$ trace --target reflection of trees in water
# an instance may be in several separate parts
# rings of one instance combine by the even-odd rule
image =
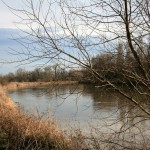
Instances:
[[[100,115],[102,117],[106,117],[106,118],[110,116],[110,120],[113,115],[114,119],[113,125],[118,123],[122,126],[120,126],[120,131],[125,131],[134,127],[134,130],[132,130],[134,133],[135,127],[141,126],[143,130],[144,129],[148,128],[149,122],[150,121],[143,121],[143,117],[140,117],[145,115],[141,110],[132,103],[126,99],[121,95],[114,91],[106,89],[95,88],[95,87],[91,85],[92,86],[86,85],[77,84],[73,85],[51,85],[47,87],[35,88],[32,89],[32,93],[36,96],[41,96],[39,95],[43,94],[50,100],[55,97],[56,98],[57,96],[59,101],[62,98],[68,98],[72,93],[76,97],[78,97],[78,95],[81,95],[85,97],[91,97],[92,105],[92,107],[95,113]],[[124,91],[127,92],[132,96],[136,97],[142,105],[149,110],[150,110],[149,103],[147,105],[148,100],[145,95],[145,98],[142,102],[140,94],[138,96],[133,89],[129,91]],[[19,95],[23,94],[28,93],[28,89],[23,89],[25,90],[19,90]],[[81,100],[82,102],[82,99],[78,99]]]
[[[51,85],[38,88],[33,88],[32,91],[33,95],[38,96],[44,95],[49,99],[53,98],[51,97],[69,98],[70,95],[73,94],[78,97],[78,95],[81,95],[89,97],[90,96],[91,97],[93,110],[96,112],[103,112],[101,111],[110,112],[110,114],[113,110],[114,114],[116,111],[119,120],[123,122],[134,122],[134,121],[137,116],[145,115],[136,107],[134,107],[133,103],[132,103],[123,97],[123,96],[112,90],[96,88],[94,86],[90,85],[72,84],[74,85]],[[135,94],[135,91],[133,90],[124,91],[129,93],[128,94],[132,95],[137,98],[142,105],[149,110],[150,110],[149,104],[145,103],[148,102],[148,98],[145,95],[145,99],[147,99],[147,101],[145,100],[142,101],[141,98],[140,93],[139,95]],[[23,92],[24,95],[27,91],[28,94],[28,89],[23,89],[25,90],[19,90],[19,91],[20,96]]]
[[[85,89],[83,92],[84,95],[89,94],[91,95],[93,102],[93,108],[95,112],[99,112],[100,116],[102,111],[104,111],[108,113],[107,116],[108,118],[110,113],[113,114],[114,112],[114,115],[116,118],[112,124],[113,125],[120,123],[121,123],[120,130],[121,132],[125,132],[130,131],[130,133],[144,132],[146,130],[147,132],[149,125],[150,121],[147,119],[143,119],[143,117],[145,114],[136,106],[130,101],[125,98],[125,97],[114,91],[110,90],[106,90],[97,88],[93,88],[93,86],[85,86],[84,89]],[[136,91],[132,90],[129,91],[124,91],[126,92],[137,99],[138,99],[139,103],[149,110],[150,110],[150,106],[145,103],[144,102],[148,101],[148,97],[145,96],[145,99],[143,100],[140,99],[144,97],[139,94],[135,94]],[[111,114],[110,117],[112,117]],[[116,116],[115,114],[116,112]]]
[[[57,97],[64,98],[67,96],[68,97],[72,94],[81,94],[81,93],[83,90],[83,86],[78,84],[70,84],[62,85],[64,84],[60,85],[62,84],[57,84],[53,85],[43,86],[36,88],[32,88],[32,90],[35,96],[38,96],[36,97],[44,95],[45,96],[49,99],[53,97]]]
[[[30,88],[24,88],[22,89],[18,89],[14,91],[12,91],[12,93],[16,93],[20,98],[23,97],[29,96],[28,95],[30,92],[31,94],[36,96],[37,97],[39,92],[36,92],[38,91]],[[10,91],[9,93],[11,93]]]
[[[112,110],[115,106],[116,108],[118,100],[117,97],[117,93],[113,91],[110,91],[102,89],[96,88],[92,86],[86,86],[83,94],[90,94],[92,98],[93,102],[93,109],[96,111],[101,111],[103,109],[107,110],[105,111],[109,111]]]
[[[29,94],[28,96],[28,92],[34,95],[34,97],[44,96],[43,100],[44,99],[48,100],[50,102],[51,106],[60,106],[64,104],[65,106],[65,98],[66,96],[69,100],[69,104],[72,103],[73,105],[68,105],[71,106],[71,107],[69,111],[63,109],[69,109],[69,107],[60,107],[61,109],[61,113],[66,112],[64,113],[69,113],[74,110],[73,107],[77,107],[73,104],[75,104],[73,101],[75,98],[80,101],[89,102],[87,101],[83,101],[88,98],[90,101],[90,108],[88,107],[86,109],[91,109],[90,113],[88,111],[83,115],[82,108],[82,106],[78,110],[79,116],[84,116],[81,118],[84,119],[92,112],[94,115],[92,119],[96,119],[94,121],[98,121],[98,125],[97,122],[96,123],[99,131],[102,126],[104,126],[106,130],[107,129],[116,129],[116,137],[117,135],[122,138],[122,134],[119,133],[127,134],[125,133],[132,135],[140,133],[145,134],[145,132],[150,133],[149,130],[149,126],[150,122],[149,121],[145,121],[139,122],[143,119],[146,119],[139,117],[145,115],[145,114],[129,101],[127,100],[121,95],[112,90],[96,88],[93,86],[85,85],[81,85],[75,84],[77,85],[56,85],[45,87],[41,87],[29,89],[19,89],[17,93],[19,97],[23,96],[21,97],[32,96]],[[128,94],[135,96],[139,98],[139,102],[141,101],[142,103],[140,95],[135,95],[134,91],[130,90],[125,92],[131,92]],[[150,106],[145,103],[142,105],[146,105],[148,110]],[[76,105],[82,105],[79,101]],[[71,93],[74,93],[73,97],[72,97]],[[38,98],[40,99],[42,105],[42,99]],[[78,98],[78,95],[82,96]],[[109,133],[109,131],[107,130],[105,131]],[[64,100],[60,98],[62,98],[63,96]],[[58,99],[58,103],[56,102]]]

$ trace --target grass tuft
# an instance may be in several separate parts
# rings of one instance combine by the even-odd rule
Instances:
[[[22,114],[21,112],[17,110],[15,111],[1,104],[0,105],[0,149],[3,150],[7,149],[16,150],[16,149],[21,150],[27,149],[28,150],[34,149],[39,150],[43,149],[44,150],[64,150],[73,149],[71,145],[71,141],[67,140],[67,139],[63,134],[56,126],[55,122],[51,119],[45,121],[40,118],[35,117]]]

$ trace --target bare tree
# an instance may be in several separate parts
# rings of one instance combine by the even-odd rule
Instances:
[[[25,70],[21,68],[19,68],[16,72],[17,80],[18,82],[22,82],[25,81]]]
[[[58,64],[65,63],[70,67],[75,67],[79,66],[87,69],[94,78],[99,81],[101,86],[108,85],[125,97],[130,101],[144,113],[144,117],[150,117],[150,111],[147,109],[148,105],[145,105],[145,99],[150,99],[150,77],[149,66],[144,64],[149,63],[149,49],[150,21],[150,4],[149,0],[98,0],[77,1],[65,0],[67,1],[59,0],[41,0],[37,1],[31,0],[25,0],[26,9],[17,9],[11,8],[15,14],[20,13],[19,16],[23,25],[26,26],[26,30],[23,30],[25,36],[18,40],[25,48],[21,51],[15,51],[21,58],[24,63],[29,63],[41,60],[41,59],[46,63],[52,61]],[[133,96],[124,91],[122,88],[104,75],[99,73],[92,65],[92,58],[103,51],[107,51],[116,53],[116,44],[121,41],[124,45],[128,45],[127,55],[131,54],[137,67],[130,70],[124,66],[120,73],[131,84],[135,91],[143,97],[140,102]],[[123,55],[126,52],[122,52],[121,47],[118,47],[118,63],[122,63]],[[144,61],[137,49],[142,52],[145,62]],[[142,46],[139,38],[139,33],[142,38]]]

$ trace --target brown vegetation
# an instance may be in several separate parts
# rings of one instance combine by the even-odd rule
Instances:
[[[47,149],[51,149],[55,147],[57,149],[65,149],[64,147],[68,148],[67,147],[67,141],[64,140],[66,139],[62,137],[62,133],[58,130],[56,130],[56,126],[52,120],[47,121],[45,122],[39,119],[33,117],[27,116],[25,116],[18,111],[13,111],[9,108],[4,106],[5,105],[0,105],[0,110],[1,108],[0,115],[0,133],[1,133],[0,137],[2,146],[1,149],[15,149],[13,150],[20,149],[43,149],[41,148]]]
[[[1,85],[0,88],[0,104],[6,106],[6,107],[10,107],[11,109],[15,109],[16,106],[15,105],[12,100],[8,97],[7,98],[6,93],[3,87]]]
[[[44,119],[40,117],[33,116],[25,114],[19,110],[11,100],[11,99],[6,96],[5,91],[7,89],[13,89],[18,87],[22,87],[33,86],[42,85],[39,83],[31,83],[33,84],[21,83],[17,85],[16,84],[18,83],[13,83],[4,87],[4,90],[1,86],[0,89],[0,149],[2,150],[9,149],[13,150],[20,149],[41,149],[48,150],[52,149],[59,150],[65,150],[70,149],[68,150],[75,149],[73,145],[72,140],[64,136],[63,132],[58,128],[54,120],[50,117],[46,119]]]
[[[21,88],[34,87],[48,85],[53,85],[60,84],[58,85],[65,84],[74,84],[78,82],[76,81],[53,81],[51,82],[12,82],[7,84],[3,86],[3,88],[5,91],[10,90]]]

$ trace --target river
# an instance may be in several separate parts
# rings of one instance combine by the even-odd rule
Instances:
[[[12,98],[15,103],[22,107],[26,112],[31,113],[37,114],[37,113],[41,116],[49,115],[49,114],[53,116],[61,127],[65,130],[75,130],[79,129],[86,134],[90,134],[93,128],[97,134],[97,131],[105,133],[111,133],[124,130],[130,127],[137,125],[134,129],[127,131],[129,132],[138,133],[137,126],[140,127],[140,132],[144,133],[149,134],[149,121],[145,121],[139,122],[142,120],[136,116],[142,112],[137,108],[128,100],[123,97],[123,96],[112,90],[104,89],[100,89],[93,86],[77,84],[73,85],[55,85],[45,86],[33,88],[27,88],[14,90],[8,92],[8,96]],[[133,91],[130,92],[133,93]]]

